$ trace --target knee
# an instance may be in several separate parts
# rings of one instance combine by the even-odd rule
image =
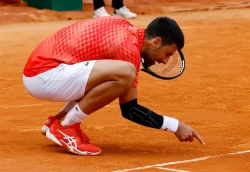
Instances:
[[[126,88],[130,89],[132,86],[136,78],[136,69],[134,65],[132,63],[128,62],[123,62],[119,67],[119,75],[118,73],[119,78],[118,79],[120,83],[121,84]]]

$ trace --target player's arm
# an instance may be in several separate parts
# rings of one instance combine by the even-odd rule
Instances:
[[[174,133],[181,142],[184,141],[193,141],[193,137],[194,137],[199,140],[200,143],[204,144],[204,142],[197,132],[189,126],[183,123],[184,122],[179,122],[177,119],[166,116],[162,116],[139,104],[138,105],[137,96],[137,88],[131,88],[129,91],[119,97],[120,106],[122,114],[123,117],[131,121],[144,126],[158,129],[167,130],[168,130]]]

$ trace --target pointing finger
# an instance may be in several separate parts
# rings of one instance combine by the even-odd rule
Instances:
[[[197,132],[193,131],[193,135],[203,146],[205,143],[201,137]]]

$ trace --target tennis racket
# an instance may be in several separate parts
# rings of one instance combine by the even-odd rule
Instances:
[[[142,71],[147,73],[157,78],[164,80],[169,80],[174,79],[178,77],[184,72],[185,66],[185,59],[183,54],[181,50],[177,50],[172,56],[170,56],[168,61],[166,64],[158,63],[149,67],[142,67],[141,70]]]

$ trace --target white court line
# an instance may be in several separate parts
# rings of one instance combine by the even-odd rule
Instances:
[[[33,104],[19,105],[12,105],[14,106],[10,105],[0,105],[0,108],[14,108],[27,107],[40,106],[45,105],[49,105],[47,103],[44,103],[40,104]]]
[[[34,128],[32,129],[21,129],[17,131],[19,132],[23,132],[36,131],[40,130],[42,129]]]
[[[188,171],[182,170],[178,170],[174,169],[161,167],[156,167],[159,169],[168,171],[181,172],[190,172]]]
[[[115,172],[124,172],[140,170],[152,168],[155,168],[165,166],[179,164],[189,163],[192,162],[202,161],[204,160],[217,158],[222,157],[234,155],[244,154],[246,153],[250,153],[250,150],[244,150],[246,151],[242,151],[230,153],[217,155],[202,157],[193,159],[177,161],[172,162],[160,163],[162,164],[148,165],[146,166],[133,168],[120,170],[112,171]]]

